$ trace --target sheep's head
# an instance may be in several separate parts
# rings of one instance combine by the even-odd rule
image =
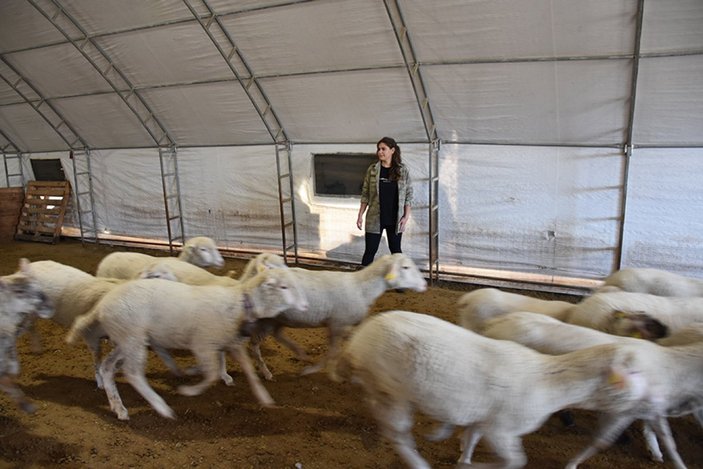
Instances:
[[[622,411],[627,408],[638,408],[644,400],[651,401],[655,394],[653,385],[647,379],[640,365],[640,357],[637,349],[631,349],[627,346],[604,346],[611,358],[604,369],[602,376],[603,380],[602,389],[594,395],[596,407],[601,410],[613,409],[618,411]]]
[[[422,292],[427,289],[427,283],[418,268],[412,260],[404,254],[397,253],[388,256],[386,259],[378,259],[388,263],[388,267],[384,276],[388,289],[410,289],[415,291]]]
[[[44,292],[41,286],[31,273],[29,260],[22,258],[19,264],[19,270],[15,273],[0,278],[0,312],[5,320],[18,324],[22,322],[25,316],[30,315],[46,318],[52,317],[54,313],[54,306]]]
[[[211,238],[205,237],[196,237],[188,240],[183,248],[183,253],[179,257],[185,261],[201,267],[210,267],[212,266],[220,268],[224,266],[224,260],[217,247],[216,243]]]
[[[289,310],[307,311],[309,304],[303,290],[299,286],[295,276],[287,269],[270,269],[260,273],[245,283],[245,290],[250,292],[252,304],[250,313],[246,312],[247,308],[245,304],[245,320],[254,320],[262,318],[273,317],[284,311]],[[255,287],[249,290],[250,285]]]
[[[143,279],[162,279],[167,280],[174,281],[178,282],[179,280],[175,274],[172,269],[163,263],[157,263],[147,267],[140,272],[136,278]]]
[[[668,327],[661,322],[643,312],[629,312],[618,310],[612,312],[609,319],[608,332],[617,335],[639,338],[647,340],[654,340],[666,337],[669,333]]]

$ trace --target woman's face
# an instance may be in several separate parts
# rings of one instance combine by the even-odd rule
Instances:
[[[379,160],[384,167],[389,167],[391,164],[392,156],[395,150],[390,148],[384,143],[380,143],[377,147],[377,156]]]

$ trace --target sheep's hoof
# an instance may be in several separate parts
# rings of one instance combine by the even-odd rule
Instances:
[[[567,410],[563,410],[558,413],[559,418],[563,425],[568,428],[573,428],[575,425],[574,417],[572,413],[571,412]]]
[[[159,414],[164,417],[172,420],[176,420],[176,415],[174,411],[168,406],[163,407],[165,408],[158,408],[156,409]]]
[[[199,395],[202,393],[202,389],[198,386],[194,386],[180,385],[182,386],[178,386],[177,390],[179,394],[186,396],[190,396],[190,397]]]
[[[36,406],[30,402],[26,400],[22,400],[19,404],[20,409],[25,412],[29,414],[32,414],[36,412]]]
[[[224,382],[226,386],[234,386],[234,380],[229,374],[225,373],[221,376],[222,381]]]
[[[424,435],[425,439],[432,442],[436,442],[445,440],[451,436],[454,430],[454,428],[450,425],[438,425],[435,429],[429,432]],[[459,463],[464,462],[460,460]]]
[[[127,411],[126,412],[126,409],[122,410],[117,410],[115,411],[119,420],[126,421],[127,421],[130,419]]]
[[[322,366],[318,364],[319,365],[315,365],[309,366],[304,368],[300,374],[302,375],[300,376],[304,376],[316,373],[322,370]]]

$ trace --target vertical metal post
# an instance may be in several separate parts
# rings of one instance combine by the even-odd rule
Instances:
[[[24,187],[25,182],[22,165],[22,153],[18,151],[6,151],[4,148],[2,151],[6,182],[6,187]]]
[[[289,142],[276,143],[276,151],[277,175],[279,195],[279,202],[282,236],[282,249],[284,260],[288,263],[289,251],[293,252],[294,265],[298,263],[298,242],[295,212],[295,198],[292,172],[291,151]]]
[[[81,240],[83,244],[88,240],[99,243],[99,239],[95,212],[90,157],[90,150],[86,148],[81,150],[71,150],[70,154],[72,158],[74,183],[73,191],[76,203],[76,211],[80,228]]]
[[[439,279],[439,234],[438,230],[439,216],[439,204],[438,200],[439,188],[439,155],[440,143],[438,139],[430,141],[429,150],[429,248],[429,280],[431,285]]]
[[[634,147],[633,137],[634,129],[636,95],[638,78],[642,31],[644,8],[644,0],[639,0],[636,22],[636,27],[634,47],[630,97],[630,103],[628,119],[627,138],[623,148],[624,162],[620,208],[621,212],[618,236],[618,243],[614,265],[614,270],[620,270],[622,267],[622,259],[624,242],[627,199],[627,193],[629,182],[629,169]]]
[[[174,241],[179,241],[182,247],[185,243],[185,236],[182,213],[181,195],[177,159],[177,150],[175,146],[159,147],[159,158],[161,171],[164,205],[166,214],[169,249],[170,254],[174,256]]]

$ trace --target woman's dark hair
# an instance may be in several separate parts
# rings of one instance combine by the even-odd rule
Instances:
[[[401,152],[400,148],[394,139],[390,137],[382,137],[377,143],[377,148],[381,143],[385,144],[389,148],[395,150],[392,156],[390,169],[389,174],[389,178],[393,181],[397,181],[400,179],[401,173],[400,169],[402,164]]]

